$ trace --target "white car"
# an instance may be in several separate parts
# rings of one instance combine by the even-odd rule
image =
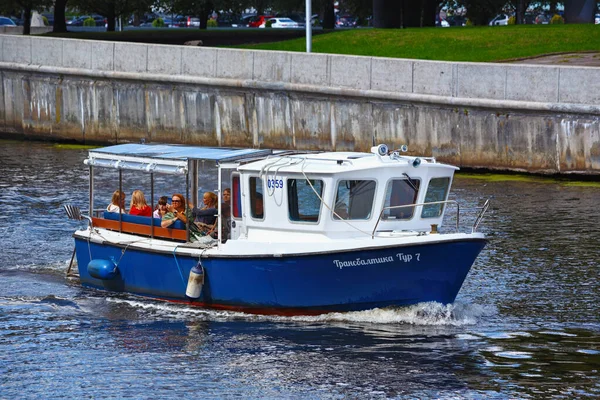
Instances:
[[[508,25],[509,18],[511,18],[507,15],[505,14],[502,14],[498,15],[490,21],[489,26],[504,25]]]
[[[595,24],[600,24],[600,14],[596,14],[595,17]]]
[[[267,22],[271,21],[271,27],[274,28],[296,28],[300,27],[298,23],[289,18],[271,18],[267,20]]]

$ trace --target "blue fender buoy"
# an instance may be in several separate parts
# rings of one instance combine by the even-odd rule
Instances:
[[[106,280],[110,280],[115,278],[118,274],[118,269],[115,262],[113,260],[99,259],[93,259],[88,263],[87,270],[90,275],[91,276],[97,279]]]
[[[198,264],[191,269],[186,290],[186,296],[192,299],[197,299],[200,297],[202,289],[204,282],[204,270],[202,265],[199,260]]]

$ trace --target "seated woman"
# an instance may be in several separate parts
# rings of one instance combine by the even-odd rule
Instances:
[[[214,231],[216,221],[217,207],[217,203],[218,199],[216,194],[213,192],[205,192],[203,196],[203,202],[204,204],[202,208],[194,208],[192,212],[195,219],[195,225],[199,227],[205,234],[212,234]]]
[[[158,201],[156,208],[153,213],[153,217],[162,219],[162,218],[168,211],[167,207],[168,205],[168,197],[166,196],[161,196]]]
[[[125,208],[124,210],[126,197],[125,195],[122,191],[118,190],[117,190],[113,193],[112,197],[111,202],[107,207],[107,211],[111,212],[120,213],[118,212],[126,213],[126,212]]]
[[[132,194],[131,205],[130,209],[129,214],[134,215],[144,216],[151,217],[152,215],[152,209],[147,203],[144,196],[143,192],[140,190],[135,190]]]
[[[172,195],[171,205],[167,205],[167,212],[162,216],[161,227],[168,228],[178,220],[182,221],[185,224],[193,218],[192,211],[186,207],[185,199],[183,195],[176,193]],[[190,232],[191,240],[194,241],[205,235],[194,223],[190,223]]]

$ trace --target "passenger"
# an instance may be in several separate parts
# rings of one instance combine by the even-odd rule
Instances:
[[[161,227],[168,228],[178,220],[182,221],[186,225],[189,219],[193,218],[192,211],[186,207],[185,199],[183,195],[177,193],[172,195],[171,205],[167,205],[167,212],[162,216]],[[191,223],[190,225],[190,234],[192,240],[196,240],[201,237],[205,236],[195,224]]]
[[[230,205],[231,199],[231,189],[229,188],[227,188],[223,190],[223,203],[229,205]]]
[[[125,194],[121,191],[117,190],[113,193],[112,197],[111,202],[107,207],[107,212],[111,212],[120,213],[118,212],[126,213],[125,206],[125,202],[126,198]]]
[[[256,193],[253,206],[252,209],[252,216],[255,218],[260,219],[264,218],[264,208],[263,197],[261,193]]]
[[[140,190],[135,190],[132,194],[131,205],[129,213],[133,215],[152,217],[152,209],[147,203],[144,196],[143,192]]]
[[[158,201],[156,208],[153,213],[153,217],[162,219],[162,218],[168,211],[167,207],[168,203],[168,197],[166,196],[161,196]]]
[[[214,192],[205,192],[203,196],[203,207],[199,209],[194,207],[193,214],[195,218],[195,223],[204,233],[213,232],[216,224],[217,204],[218,199],[217,196]]]

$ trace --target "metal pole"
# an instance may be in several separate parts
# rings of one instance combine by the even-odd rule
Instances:
[[[94,170],[92,165],[90,165],[89,168],[90,179],[89,180],[89,216],[92,217],[94,216],[94,200],[93,202],[94,194]]]
[[[312,50],[312,27],[311,20],[312,18],[311,0],[306,0],[306,13],[305,17],[306,23],[305,22],[306,36],[306,52],[311,54]]]
[[[153,216],[154,210],[154,202],[153,204],[154,196],[154,175],[152,171],[150,175],[151,185],[151,206],[152,210],[151,221],[151,238],[154,238],[154,214]]]

